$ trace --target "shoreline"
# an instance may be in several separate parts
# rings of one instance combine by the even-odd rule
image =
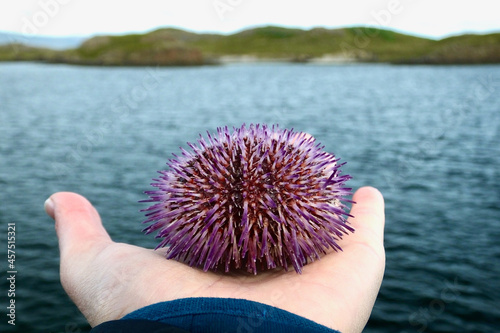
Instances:
[[[295,61],[292,59],[286,59],[264,58],[250,59],[245,57],[242,59],[225,59],[219,62],[210,62],[198,64],[173,64],[165,65],[153,63],[137,64],[108,64],[71,62],[53,61],[37,60],[33,59],[25,60],[0,60],[0,65],[5,64],[29,63],[34,64],[57,65],[63,65],[79,67],[121,68],[139,68],[144,67],[167,68],[197,67],[214,66],[248,65],[271,64],[292,64],[301,65],[324,66],[335,66],[352,65],[356,66],[371,65],[400,66],[410,66],[414,67],[427,66],[491,66],[500,65],[500,63],[430,63],[408,62],[399,62],[395,63],[387,62],[373,61],[369,62],[365,61],[351,60],[340,61],[336,60],[311,59],[306,61]]]
[[[353,57],[347,57],[342,55],[334,54],[326,54],[321,57],[308,57],[286,58],[259,57],[247,54],[249,55],[227,55],[219,57],[216,61],[217,63],[222,65],[229,64],[270,63],[296,63],[319,64],[341,64],[364,63]]]

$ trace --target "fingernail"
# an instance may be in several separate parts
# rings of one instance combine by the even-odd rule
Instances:
[[[54,218],[54,203],[53,201],[50,197],[45,201],[44,206],[46,212],[50,217]]]

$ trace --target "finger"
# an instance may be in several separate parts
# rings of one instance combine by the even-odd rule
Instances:
[[[362,187],[355,192],[352,200],[356,202],[349,213],[355,217],[349,218],[350,225],[355,229],[355,233],[347,238],[354,238],[358,241],[364,242],[368,244],[379,243],[383,244],[384,231],[385,225],[384,200],[383,196],[376,188],[370,187]]]
[[[110,243],[111,239],[102,225],[99,214],[89,201],[82,196],[75,193],[65,192],[59,192],[51,196],[45,203],[45,208],[48,215],[55,219],[55,225],[56,231],[59,241],[61,256],[68,254],[79,253],[84,253],[90,249],[97,249]]]

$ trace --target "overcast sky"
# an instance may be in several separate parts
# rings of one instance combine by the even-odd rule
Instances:
[[[367,25],[391,28],[404,32],[427,37],[440,38],[451,35],[467,32],[481,33],[500,30],[500,0],[477,0],[471,1],[449,0],[303,0],[151,0],[132,1],[97,0],[1,0],[0,5],[0,31],[18,32],[26,34],[61,36],[107,34],[117,34],[148,31],[159,27],[172,26],[198,32],[213,32],[230,33],[250,27],[270,24],[291,27],[309,28],[318,26],[329,27],[339,27],[357,25]]]

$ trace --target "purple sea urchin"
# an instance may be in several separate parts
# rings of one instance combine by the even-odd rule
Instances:
[[[217,135],[213,136],[209,133],[207,141],[200,135],[198,146],[188,143],[192,151],[182,149],[182,156],[176,156],[167,163],[169,170],[159,171],[161,175],[152,185],[157,190],[145,192],[155,204],[144,210],[148,219],[143,223],[153,223],[143,230],[147,233],[158,231],[157,238],[164,238],[156,248],[167,247],[167,259],[175,259],[193,266],[201,267],[205,271],[222,268],[226,271],[243,268],[257,275],[258,270],[280,267],[287,269],[290,263],[299,274],[304,265],[317,259],[329,248],[340,250],[337,241],[350,231],[354,231],[347,223],[343,197],[351,194],[350,189],[342,186],[351,176],[340,174],[340,166],[335,156],[324,151],[322,146],[311,137],[304,133],[280,129],[276,126],[244,125],[231,133],[227,127],[217,129]]]

